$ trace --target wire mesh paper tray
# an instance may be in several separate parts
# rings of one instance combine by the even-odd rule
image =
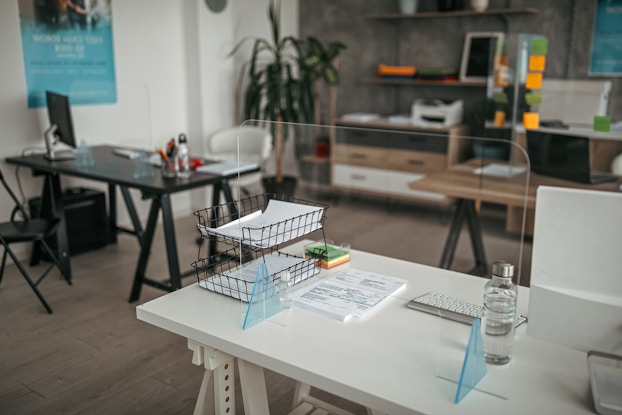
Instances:
[[[272,248],[280,244],[303,236],[312,232],[323,228],[327,206],[322,204],[276,194],[271,195],[265,194],[250,197],[236,201],[207,208],[193,212],[198,219],[198,227],[202,237],[207,239],[212,238],[230,245],[242,244],[256,250]]]
[[[211,258],[200,259],[192,263],[195,270],[199,286],[218,293],[248,302],[251,296],[257,271],[260,263],[265,262],[274,286],[278,292],[281,282],[280,273],[285,271],[290,273],[289,286],[297,284],[319,273],[320,269],[318,261],[314,259],[306,259],[279,252],[270,253],[253,258],[247,256],[247,261],[240,265],[240,249],[232,248]]]

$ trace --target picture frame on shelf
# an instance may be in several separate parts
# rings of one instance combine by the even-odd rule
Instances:
[[[467,32],[465,37],[459,77],[460,82],[485,82],[489,74],[490,68],[490,60],[498,43],[503,40],[504,36],[503,32]]]

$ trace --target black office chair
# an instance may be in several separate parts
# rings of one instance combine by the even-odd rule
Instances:
[[[31,219],[26,211],[6,182],[1,170],[0,172],[0,180],[15,204],[10,217],[10,221],[0,223],[0,242],[5,249],[2,258],[2,262],[0,268],[0,282],[1,282],[5,267],[7,255],[8,254],[11,258],[47,311],[51,314],[52,310],[36,286],[45,278],[54,266],[58,268],[70,286],[72,281],[64,274],[57,258],[46,241],[47,238],[54,234],[59,222],[58,220],[38,219]],[[18,259],[10,247],[12,243],[36,242],[40,244],[49,256],[51,263],[44,273],[34,282],[28,274],[25,268]],[[18,212],[22,216],[21,220],[16,220]]]

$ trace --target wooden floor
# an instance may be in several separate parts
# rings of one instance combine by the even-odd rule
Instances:
[[[161,291],[148,287],[144,288],[139,303],[127,303],[138,250],[138,242],[129,235],[120,235],[117,244],[72,257],[73,286],[69,286],[53,271],[39,287],[55,312],[49,316],[12,264],[8,266],[0,287],[0,414],[192,414],[203,372],[201,368],[193,365],[184,339],[137,320],[135,313],[136,305],[165,294]],[[335,241],[351,243],[353,248],[404,259],[436,265],[448,230],[450,213],[445,209],[423,207],[369,198],[337,198],[319,192],[307,196],[330,204],[327,214],[326,237]],[[497,210],[483,211],[484,239],[489,261],[518,253],[519,238],[504,234],[502,217]],[[275,373],[266,372],[271,412],[286,415],[292,400],[294,381]],[[198,255],[194,216],[176,219],[180,262],[186,269]],[[148,270],[148,275],[165,275],[166,266],[162,236],[157,233]],[[472,266],[467,238],[462,236],[454,266],[463,271]],[[366,414],[364,408],[320,391],[314,392],[356,414]],[[526,243],[523,264],[523,276],[529,268],[530,244]],[[244,414],[240,393],[237,395],[237,414]],[[186,278],[184,285],[194,283],[194,278]],[[42,270],[40,266],[32,269],[33,274]]]

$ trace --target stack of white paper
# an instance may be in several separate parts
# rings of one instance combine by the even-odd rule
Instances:
[[[303,308],[311,310],[338,320],[345,321],[353,317],[360,317],[406,285],[407,281],[403,279],[366,272],[352,268],[348,268],[333,275],[309,285],[295,292],[292,296],[293,304]]]
[[[217,228],[208,228],[199,224],[199,229],[204,236],[212,233],[244,244],[261,248],[269,248],[312,232],[320,228],[324,210],[324,207],[313,206],[275,200],[270,200],[264,212],[257,211]]]

